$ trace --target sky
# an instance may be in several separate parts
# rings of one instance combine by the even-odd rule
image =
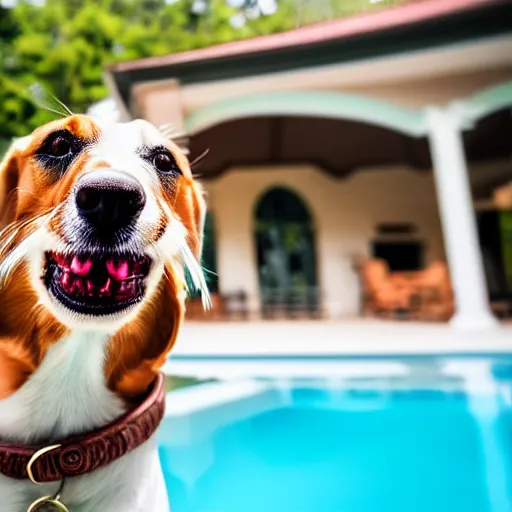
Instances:
[[[19,2],[19,0],[0,0],[0,6],[4,7],[5,8],[12,8],[16,6]],[[35,6],[42,6],[45,4],[46,0],[25,0],[26,2]]]

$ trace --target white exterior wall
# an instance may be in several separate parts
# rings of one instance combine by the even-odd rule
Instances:
[[[217,245],[217,260],[220,290],[226,292],[244,289],[249,294],[252,311],[259,311],[259,289],[254,234],[254,210],[261,195],[271,188],[278,186],[288,187],[303,199],[311,211],[316,227],[316,251],[319,285],[323,293],[324,308],[331,317],[358,315],[361,288],[352,266],[354,257],[366,255],[377,224],[383,222],[413,222],[417,228],[416,236],[426,242],[427,260],[444,257],[442,234],[438,216],[433,178],[430,173],[420,173],[402,168],[391,168],[360,171],[345,179],[335,180],[313,167],[281,167],[259,169],[234,169],[212,182],[206,183],[209,207],[214,217]]]

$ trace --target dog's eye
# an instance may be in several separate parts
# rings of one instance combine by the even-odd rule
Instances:
[[[78,138],[68,131],[64,129],[53,133],[48,136],[40,147],[36,152],[35,157],[39,163],[46,169],[50,171],[56,172],[58,176],[62,176],[77,156],[87,145],[88,141]]]
[[[47,154],[51,156],[58,157],[66,156],[68,154],[72,151],[72,146],[70,141],[66,138],[62,136],[57,136],[50,144],[48,148]]]
[[[54,158],[63,158],[72,156],[79,152],[83,144],[80,140],[75,138],[68,130],[61,130],[50,135],[45,141],[39,150],[38,154]]]
[[[167,174],[170,173],[180,173],[179,169],[175,160],[170,153],[164,152],[158,152],[153,158],[153,165],[159,172]]]

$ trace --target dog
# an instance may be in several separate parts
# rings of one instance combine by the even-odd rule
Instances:
[[[166,512],[170,508],[157,451],[156,429],[162,415],[163,384],[160,370],[177,337],[184,315],[189,280],[200,290],[207,308],[208,292],[200,264],[205,208],[204,192],[193,176],[185,152],[157,128],[142,119],[118,124],[83,115],[71,115],[45,125],[13,143],[0,166],[0,436],[0,510],[8,512],[49,509],[77,512]]]

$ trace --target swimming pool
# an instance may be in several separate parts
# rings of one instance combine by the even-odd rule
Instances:
[[[295,378],[284,381],[270,379],[208,384],[171,393],[168,397],[171,413],[164,421],[160,434],[160,454],[173,512],[494,512],[510,512],[512,508],[512,359],[497,359],[474,358],[422,359],[374,362],[348,362],[338,378]]]

